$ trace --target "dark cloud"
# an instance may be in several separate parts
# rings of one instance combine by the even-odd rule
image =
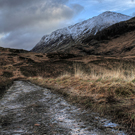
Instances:
[[[74,4],[72,8],[65,5],[69,1],[67,0],[0,0],[0,46],[21,48],[30,49],[37,43],[44,34],[47,34],[58,27],[59,27],[60,23],[66,21],[71,20],[75,15],[83,10],[83,7],[77,4]],[[2,38],[1,38],[3,34],[7,34],[9,35]]]
[[[131,14],[133,15],[131,16],[134,16],[135,18],[135,12]]]
[[[84,7],[78,4],[72,4],[71,6],[74,10],[75,14],[77,14],[84,10]]]
[[[36,36],[38,35],[30,35],[33,33],[27,33],[15,31],[16,32],[13,32],[8,36],[5,38],[4,38],[0,41],[0,45],[4,46],[2,47],[7,47],[14,48],[23,49],[30,50],[37,41],[37,38],[40,38]]]
[[[12,0],[12,3],[11,0],[1,0],[0,2],[0,6],[3,6],[2,10],[0,10],[1,11],[0,22],[0,32],[6,32],[11,31],[18,28],[31,26],[31,25],[35,25],[39,22],[44,22],[42,21],[48,22],[46,21],[51,21],[59,19],[68,19],[72,17],[73,13],[73,11],[67,7],[66,8],[63,4],[63,0],[58,0],[57,2],[53,0],[49,0],[49,2],[46,0],[24,0],[19,2],[18,0]],[[15,7],[13,8],[10,7]]]
[[[52,5],[59,4],[63,4],[67,2],[69,0],[47,0],[49,1],[45,0],[0,0],[0,7],[3,8],[7,7],[12,8],[18,7],[17,8],[29,6],[41,4]]]

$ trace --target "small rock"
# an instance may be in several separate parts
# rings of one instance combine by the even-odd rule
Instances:
[[[40,124],[36,124],[33,126],[40,126]]]

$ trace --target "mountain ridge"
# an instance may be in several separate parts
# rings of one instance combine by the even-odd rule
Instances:
[[[87,37],[82,40],[82,44],[73,45],[73,46],[65,50],[64,49],[64,53],[74,54],[79,55],[100,55],[119,56],[134,56],[135,54],[135,17],[123,22],[121,22],[114,24],[103,30],[98,32],[96,35],[94,35]]]
[[[99,15],[89,19],[81,22],[74,25],[73,25],[60,29],[57,30],[48,35],[44,35],[39,42],[31,51],[36,52],[41,52],[46,53],[51,52],[58,51],[69,48],[71,46],[74,44],[82,43],[81,42],[82,38],[85,37],[85,38],[91,35],[96,35],[97,32],[103,30],[103,29],[108,27],[116,23],[127,20],[131,18],[132,17],[128,16],[118,13],[107,11]]]

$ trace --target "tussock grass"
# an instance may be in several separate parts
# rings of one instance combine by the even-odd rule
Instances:
[[[93,68],[90,69],[90,73],[87,73],[82,70],[82,67],[78,66],[79,65],[74,65],[74,74],[69,74],[71,73],[66,72],[60,75],[58,78],[73,77],[85,80],[89,81],[88,80],[99,82],[101,82],[99,81],[106,83],[104,82],[109,81],[112,85],[115,82],[122,82],[122,81],[126,82],[130,82],[134,83],[135,81],[135,70],[131,69],[133,70],[127,71],[123,69],[117,69],[109,70],[105,68],[99,68],[99,70],[98,71]]]
[[[46,87],[59,89],[59,92],[64,95],[66,94],[73,102],[79,103],[86,107],[86,108],[90,107],[92,111],[93,110],[99,112],[101,114],[114,116],[114,118],[119,120],[120,122],[132,126],[130,127],[135,127],[134,118],[135,114],[135,110],[133,106],[135,105],[135,72],[133,67],[130,71],[120,68],[115,69],[111,70],[104,68],[99,68],[99,70],[95,69],[96,68],[91,68],[89,74],[84,71],[83,71],[81,66],[76,64],[74,64],[74,74],[67,72],[62,73],[61,75],[55,78],[51,77],[52,78],[44,78],[39,76],[37,77],[32,77],[28,79],[35,83]]]

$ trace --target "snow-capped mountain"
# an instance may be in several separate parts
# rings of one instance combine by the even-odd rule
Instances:
[[[92,18],[76,24],[71,26],[66,27],[62,29],[59,29],[53,32],[49,35],[47,35],[43,36],[39,42],[31,51],[38,52],[51,52],[55,51],[62,50],[69,47],[73,44],[81,43],[81,39],[84,37],[86,37],[92,35],[96,35],[97,32],[103,30],[103,29],[108,27],[116,23],[123,21],[129,20],[132,17],[118,13],[108,11]]]

